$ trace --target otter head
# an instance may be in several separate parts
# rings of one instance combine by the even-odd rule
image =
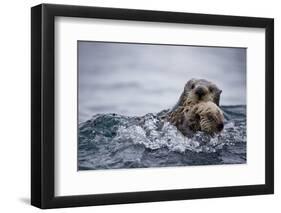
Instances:
[[[224,118],[223,113],[219,107],[211,101],[206,101],[208,102],[202,102],[195,105],[185,114],[187,121],[188,126],[193,132],[200,131],[213,135],[214,133],[218,133],[222,131],[224,126]]]
[[[186,84],[184,88],[184,91],[181,98],[183,99],[183,106],[192,106],[200,102],[205,102],[210,101],[214,103],[219,107],[220,95],[222,91],[213,83],[203,79],[190,79]]]

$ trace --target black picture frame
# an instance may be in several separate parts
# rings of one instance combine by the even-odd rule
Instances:
[[[269,194],[274,193],[274,20],[270,18],[264,18],[233,16],[201,14],[157,11],[122,9],[95,7],[42,4],[31,8],[31,115],[31,204],[42,209],[51,208],[70,207],[114,204],[148,202],[190,199],[207,198]],[[121,193],[63,196],[56,197],[54,194],[55,185],[54,154],[55,112],[54,57],[54,21],[57,16],[70,17],[93,18],[137,21],[190,24],[245,27],[256,28],[264,28],[266,33],[265,64],[266,105],[265,152],[265,184],[257,185],[233,186],[206,188],[153,191]]]

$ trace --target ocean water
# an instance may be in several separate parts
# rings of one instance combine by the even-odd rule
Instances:
[[[163,122],[159,116],[166,111],[156,113],[149,113],[143,116],[125,116],[112,113],[104,114],[97,114],[87,121],[80,123],[79,128],[78,170],[116,169],[125,168],[139,168],[177,166],[206,165],[233,164],[241,164],[246,163],[246,106],[241,105],[239,106],[222,106],[225,117],[225,126],[222,132],[212,137],[202,132],[196,133],[191,139],[184,136],[178,131],[176,127],[167,122]]]

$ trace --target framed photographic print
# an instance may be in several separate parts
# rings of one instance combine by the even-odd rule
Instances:
[[[190,199],[267,194],[273,194],[274,188],[274,20],[269,18],[246,17],[108,8],[43,4],[31,8],[31,67],[32,111],[31,170],[31,204],[41,208],[52,208]]]

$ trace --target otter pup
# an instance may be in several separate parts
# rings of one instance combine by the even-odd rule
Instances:
[[[187,119],[191,112],[189,112],[194,106],[200,103],[211,102],[218,106],[219,106],[220,97],[221,91],[215,84],[203,79],[190,79],[185,85],[184,90],[181,95],[177,103],[172,110],[168,112],[167,119],[168,121],[177,127],[179,131],[180,131],[185,135],[187,134],[186,131],[187,124],[189,119]],[[209,104],[207,106],[215,108]]]

